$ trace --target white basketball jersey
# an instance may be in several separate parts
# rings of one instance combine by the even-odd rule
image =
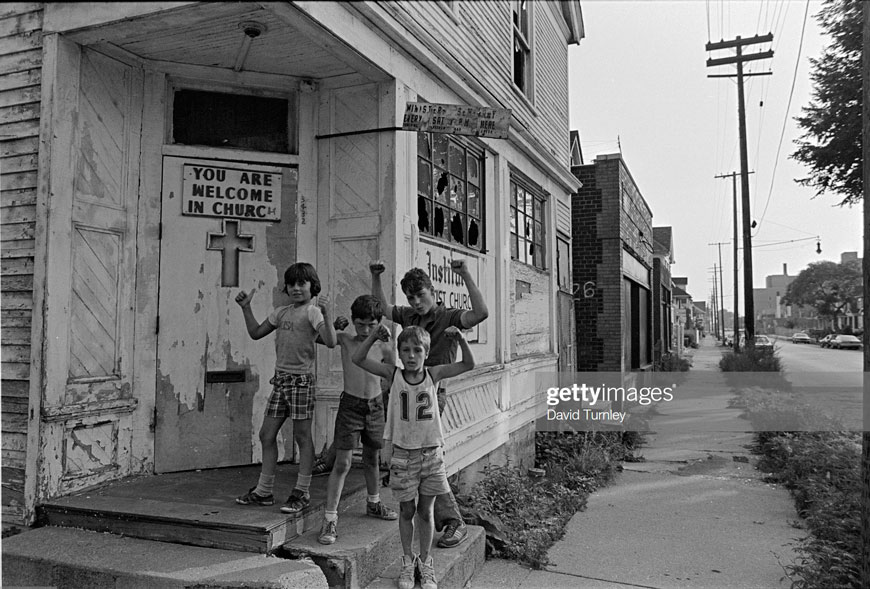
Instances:
[[[391,386],[384,439],[392,441],[392,445],[407,449],[416,449],[443,445],[443,437],[440,413],[438,408],[436,383],[432,379],[429,369],[425,369],[425,378],[418,384],[411,384],[404,380],[402,370],[396,368]]]

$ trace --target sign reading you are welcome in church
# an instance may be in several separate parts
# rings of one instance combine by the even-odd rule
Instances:
[[[235,163],[232,167],[184,164],[182,192],[182,215],[204,216],[275,222],[281,220],[281,194],[282,174],[278,168],[267,169]]]

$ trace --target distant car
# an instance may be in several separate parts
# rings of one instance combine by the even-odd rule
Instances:
[[[832,338],[829,342],[829,347],[836,349],[860,349],[862,345],[861,340],[852,335],[840,334]]]
[[[819,340],[819,343],[820,347],[825,348],[830,347],[830,341],[833,339],[834,335],[830,334],[823,337]]]
[[[792,339],[792,343],[812,343],[810,336],[805,333],[801,332],[793,333]]]
[[[762,348],[773,349],[773,343],[767,336],[763,335],[755,335],[755,348]],[[739,343],[740,348],[745,348],[745,335],[741,335]]]

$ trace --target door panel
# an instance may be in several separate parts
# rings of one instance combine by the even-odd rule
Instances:
[[[257,292],[251,306],[259,323],[265,320],[273,307],[288,303],[282,291],[284,269],[295,260],[295,234],[296,168],[176,157],[164,157],[162,206],[155,448],[155,469],[159,472],[248,464],[260,460],[258,435],[275,361],[274,340],[271,336],[255,342],[248,336],[242,313],[234,299],[240,289]],[[267,214],[262,221],[240,200],[241,188],[228,178],[250,178],[271,175],[280,191],[280,221]],[[209,187],[197,183],[199,199],[190,198],[191,188],[204,170],[218,171],[218,178]],[[208,216],[216,212],[239,214],[239,218]],[[292,440],[286,448],[292,452]]]

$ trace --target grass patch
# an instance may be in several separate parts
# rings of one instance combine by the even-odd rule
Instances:
[[[748,390],[739,392],[734,404],[741,407],[756,431],[757,452],[762,455],[758,468],[771,474],[768,480],[784,485],[794,498],[797,510],[809,535],[795,546],[799,555],[796,562],[783,566],[795,589],[825,588],[857,588],[861,586],[860,556],[861,552],[861,436],[859,432],[837,431],[840,426],[834,419],[819,414],[817,409],[788,394],[769,391]],[[781,429],[784,423],[818,431],[759,431],[777,426]]]
[[[720,369],[724,372],[780,372],[782,368],[781,360],[778,354],[771,348],[763,348],[747,347],[736,353],[732,351],[724,353],[719,364]]]
[[[538,570],[547,564],[547,550],[563,536],[567,521],[577,512],[585,509],[588,495],[611,479],[616,470],[618,461],[634,459],[632,452],[642,444],[642,436],[634,432],[537,432],[535,436],[536,448],[536,467],[547,473],[535,479],[519,468],[503,467],[488,467],[484,479],[475,485],[467,496],[457,497],[467,522],[483,526],[487,532],[487,556],[514,560]]]

